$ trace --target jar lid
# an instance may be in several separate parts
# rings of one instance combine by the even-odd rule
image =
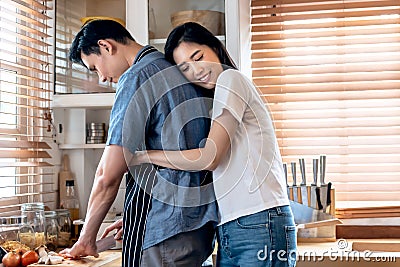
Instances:
[[[58,215],[59,216],[70,216],[70,211],[67,209],[56,209],[55,211]]]
[[[12,225],[26,223],[27,216],[25,215],[20,215],[18,216],[14,216],[0,217],[0,224],[7,225]]]
[[[24,211],[29,211],[44,210],[44,203],[40,202],[35,202],[37,203],[23,203],[21,206],[21,210]]]
[[[44,214],[45,217],[48,218],[57,218],[57,212],[55,211],[45,211]]]

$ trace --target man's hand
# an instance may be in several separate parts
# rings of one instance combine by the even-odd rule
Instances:
[[[117,232],[114,236],[114,239],[120,242],[122,238],[123,230],[123,220],[121,219],[119,219],[112,224],[106,228],[105,229],[101,237],[102,238],[106,237],[111,231],[116,230],[117,230]]]
[[[60,254],[64,255],[71,258],[78,258],[82,257],[89,256],[99,257],[99,254],[97,252],[97,248],[95,243],[94,240],[90,242],[86,242],[83,240],[85,239],[80,237],[76,243],[74,244],[72,248],[67,248],[61,251]]]

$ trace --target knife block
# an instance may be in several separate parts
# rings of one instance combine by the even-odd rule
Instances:
[[[332,225],[330,226],[324,226],[316,228],[303,229],[299,229],[297,233],[297,240],[299,243],[303,243],[324,242],[335,242],[336,240],[336,225]]]
[[[327,242],[335,242],[337,238],[336,237],[336,225],[328,225],[330,226],[325,226],[314,228],[302,229],[298,229],[297,235],[297,239],[299,243]],[[335,189],[331,187],[330,194],[331,200],[331,204],[329,209],[326,213],[331,215],[335,218]]]

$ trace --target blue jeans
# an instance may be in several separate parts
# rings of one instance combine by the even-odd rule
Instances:
[[[295,266],[296,260],[296,230],[293,215],[289,206],[281,206],[269,209],[228,222],[218,227],[217,232],[218,249],[217,254],[217,267],[291,267]]]

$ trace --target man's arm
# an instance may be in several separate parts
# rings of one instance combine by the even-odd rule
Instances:
[[[108,211],[115,199],[118,192],[123,175],[127,169],[127,165],[124,156],[124,152],[122,146],[110,145],[105,148],[96,172],[94,181],[90,196],[84,225],[79,238],[72,248],[63,250],[61,253],[72,257],[89,256],[87,255],[98,256],[97,249],[95,242],[98,230]]]

